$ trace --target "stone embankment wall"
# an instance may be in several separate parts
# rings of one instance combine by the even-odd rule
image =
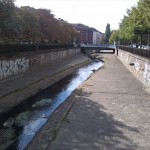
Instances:
[[[124,51],[125,50],[118,49],[118,57],[129,70],[133,73],[143,82],[146,87],[148,87],[149,92],[150,90],[150,59],[142,56],[138,55],[128,52]]]
[[[0,56],[0,80],[6,79],[6,78],[17,75],[20,73],[22,73],[28,71],[28,70],[36,67],[37,66],[42,65],[48,63],[53,63],[60,60],[64,59],[68,57],[76,54],[80,52],[80,49],[76,48],[71,48],[73,49],[64,49],[45,51],[28,52],[24,53],[13,54],[6,56]]]

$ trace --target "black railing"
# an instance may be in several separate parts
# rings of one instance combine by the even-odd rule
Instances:
[[[61,44],[54,45],[38,44],[7,44],[5,45],[0,45],[0,54],[8,54],[15,53],[26,52],[37,51],[50,50],[57,49],[61,49],[65,48],[65,49],[69,48],[73,48],[75,46],[71,44],[67,45],[69,44],[65,44],[61,45]]]
[[[150,50],[145,49],[131,48],[132,47],[119,46],[119,49],[129,52],[135,54],[149,58],[150,58]]]
[[[83,45],[85,46],[81,46],[81,51],[84,53],[86,53],[92,50],[93,51],[95,51],[97,53],[101,53],[108,54],[106,53],[113,54],[115,53],[115,48],[117,47],[110,45],[96,45],[98,46],[92,45]]]

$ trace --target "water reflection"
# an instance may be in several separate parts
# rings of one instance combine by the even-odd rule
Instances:
[[[60,104],[64,102],[66,98],[70,96],[73,91],[84,81],[88,78],[93,71],[93,70],[97,70],[99,68],[103,65],[101,62],[95,62],[90,65],[87,66],[80,69],[75,73],[68,76],[62,80],[58,82],[44,91],[36,95],[35,97],[31,98],[25,102],[21,105],[12,110],[3,116],[1,118],[0,122],[2,123],[0,126],[0,148],[1,150],[5,149],[12,150],[23,150],[26,146],[32,139],[36,133],[46,122],[48,118],[52,113]],[[7,120],[3,119],[7,117]]]

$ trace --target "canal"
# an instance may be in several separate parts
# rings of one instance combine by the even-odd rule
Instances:
[[[0,150],[23,150],[32,139],[40,128],[45,124],[50,116],[56,109],[56,108],[66,100],[76,88],[80,86],[94,71],[100,68],[103,64],[102,62],[94,62],[89,65],[81,68],[74,73],[67,76],[63,79],[41,92],[30,98],[18,106],[17,106],[8,112],[0,116]]]

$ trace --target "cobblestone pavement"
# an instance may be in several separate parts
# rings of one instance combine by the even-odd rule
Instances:
[[[94,73],[78,90],[81,94],[76,95],[76,100],[66,119],[61,124],[60,130],[57,134],[56,139],[52,143],[48,145],[47,150],[113,150],[150,150],[150,94],[146,92],[145,88],[139,80],[123,66],[123,64],[117,59],[115,55],[104,55],[105,66],[101,69]]]

